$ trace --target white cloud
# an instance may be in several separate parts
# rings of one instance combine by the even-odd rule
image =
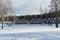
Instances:
[[[12,0],[12,4],[13,8],[16,12],[17,15],[21,15],[34,14],[39,14],[40,8],[40,4],[44,5],[43,6],[43,8],[48,7],[49,3],[50,3],[49,0]]]

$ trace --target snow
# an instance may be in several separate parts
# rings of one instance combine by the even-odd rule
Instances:
[[[25,28],[13,29],[2,29],[0,30],[0,34],[7,34],[18,33],[23,33],[34,32],[44,32],[48,31],[46,32],[51,31],[60,31],[60,28],[40,28],[34,27],[36,28],[30,27],[32,28]]]
[[[49,26],[51,25],[46,25],[34,24],[36,25],[32,24],[26,24],[28,25],[24,24],[16,25],[8,26],[4,24],[4,28],[2,30],[1,27],[1,23],[0,25],[0,40],[60,40],[60,28],[55,28],[55,25]]]
[[[34,32],[36,33],[32,32],[34,33],[22,33],[10,34],[0,34],[0,36],[3,35],[5,37],[0,37],[1,40],[56,40],[60,40],[60,32]],[[14,37],[14,35],[15,35],[15,36]],[[5,39],[3,39],[3,38],[4,38]]]
[[[25,25],[27,24],[21,25],[16,25],[8,26],[4,24],[4,28],[2,29],[0,29],[0,34],[7,34],[18,33],[22,33],[35,32],[40,32],[53,31],[60,31],[60,28],[55,28],[53,24],[53,26],[46,25],[42,26],[40,24],[38,25],[34,24],[36,25],[27,25],[29,24]],[[1,25],[0,24],[0,26],[1,26]]]
[[[0,40],[14,40],[14,37],[0,37]]]

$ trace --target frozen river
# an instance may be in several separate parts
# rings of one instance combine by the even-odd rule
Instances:
[[[42,25],[44,24],[26,24],[14,25],[16,24],[9,26],[4,24],[4,29],[0,29],[0,40],[60,40],[60,28],[56,28],[55,27],[54,23],[53,25],[49,24],[51,25],[47,24]],[[1,28],[1,23],[0,26]],[[60,23],[59,26],[60,27]]]

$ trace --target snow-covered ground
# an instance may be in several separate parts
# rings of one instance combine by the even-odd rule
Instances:
[[[4,28],[2,30],[1,27],[1,23],[0,26],[0,40],[60,40],[60,28],[56,28],[55,27],[54,23],[52,26],[47,24],[46,25],[36,24],[26,24],[14,25],[8,26],[4,24]],[[60,23],[59,26],[60,27]]]
[[[0,40],[60,40],[60,32],[33,32],[31,33],[21,33],[9,34],[0,34]]]
[[[34,24],[26,24],[14,25],[9,26],[4,24],[4,28],[2,30],[1,28],[1,24],[0,27],[0,34],[3,34],[8,33],[6,34],[15,33],[22,33],[35,32],[39,32],[52,31],[60,31],[60,28],[55,28],[55,26],[53,25],[51,26],[46,24],[46,25]]]

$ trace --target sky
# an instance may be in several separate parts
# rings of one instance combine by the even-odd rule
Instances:
[[[49,9],[48,5],[49,7],[50,3],[51,0],[12,0],[12,7],[14,11],[16,14],[16,15],[20,16],[21,15],[32,15],[43,14],[41,13],[40,12],[40,5],[43,10],[44,12],[44,10],[47,11],[45,9],[49,10],[47,9]]]

